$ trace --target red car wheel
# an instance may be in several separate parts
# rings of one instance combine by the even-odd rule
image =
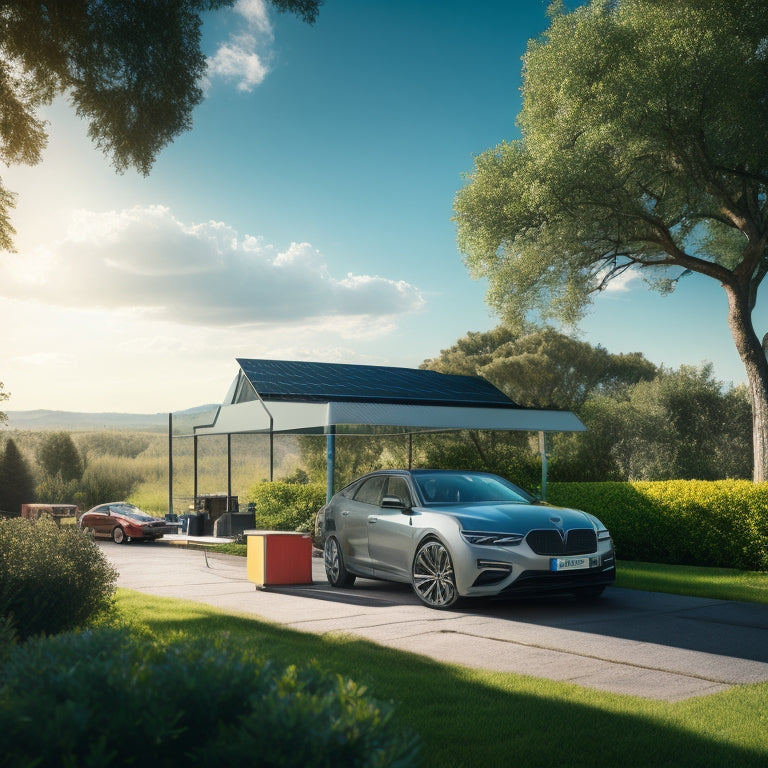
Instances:
[[[124,530],[121,526],[117,525],[112,531],[112,539],[115,543],[120,544],[125,543],[127,540]]]

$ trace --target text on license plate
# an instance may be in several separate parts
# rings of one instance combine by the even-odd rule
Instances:
[[[551,558],[551,571],[559,571],[583,569],[587,569],[597,565],[597,558],[585,556],[582,557]]]

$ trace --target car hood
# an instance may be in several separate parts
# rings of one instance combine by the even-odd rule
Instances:
[[[591,515],[578,510],[550,506],[545,504],[499,503],[488,502],[483,504],[464,505],[429,506],[429,510],[454,517],[464,530],[513,533],[524,533],[536,529],[557,529],[568,530],[574,528],[595,528],[600,527],[599,521]]]

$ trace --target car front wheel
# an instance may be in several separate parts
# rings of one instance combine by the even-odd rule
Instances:
[[[420,600],[431,608],[444,609],[455,605],[459,598],[452,561],[449,552],[442,543],[434,539],[429,539],[420,545],[413,560],[412,571],[412,583],[415,593]]]
[[[112,531],[112,540],[117,544],[122,544],[126,542],[127,538],[123,528],[117,525]]]
[[[348,572],[344,564],[340,545],[335,537],[332,536],[327,538],[324,546],[324,561],[327,578],[330,584],[335,587],[352,587],[356,579],[355,575]]]

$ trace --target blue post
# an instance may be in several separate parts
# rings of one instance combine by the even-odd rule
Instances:
[[[327,481],[326,502],[329,502],[334,493],[335,448],[335,425],[331,425],[327,428],[326,441],[327,475]]]

